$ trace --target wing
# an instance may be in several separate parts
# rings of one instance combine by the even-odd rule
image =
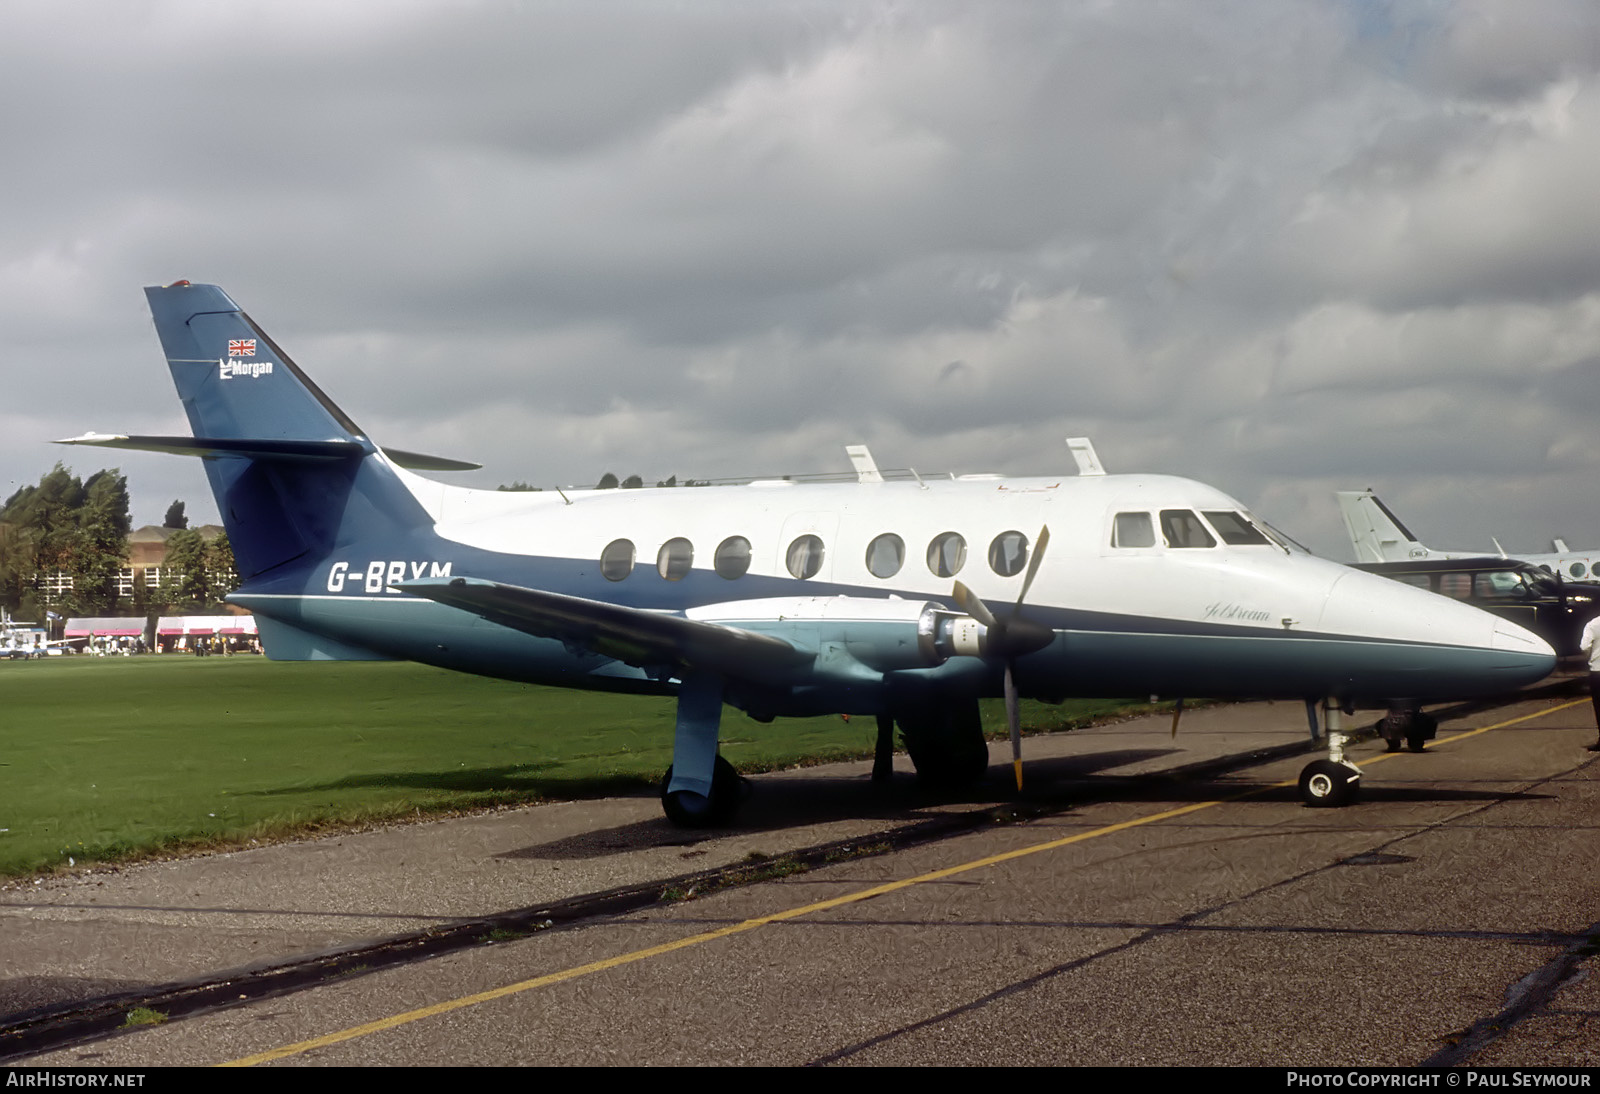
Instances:
[[[636,666],[671,666],[683,669],[705,669],[732,676],[766,678],[810,664],[814,657],[780,638],[720,624],[691,620],[680,615],[649,611],[479,579],[458,577],[414,580],[393,586],[399,590],[463,610],[493,622],[531,635],[565,641]]]

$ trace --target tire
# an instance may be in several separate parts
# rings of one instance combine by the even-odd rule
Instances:
[[[746,783],[729,762],[719,755],[714,764],[712,791],[709,799],[687,791],[669,793],[673,770],[670,766],[663,775],[660,785],[662,808],[669,821],[678,827],[693,828],[723,827],[731,823],[745,795]]]
[[[1319,760],[1308,764],[1303,770],[1299,779],[1299,790],[1303,801],[1309,808],[1333,808],[1345,806],[1354,801],[1359,791],[1360,774],[1350,767],[1327,760]]]
[[[976,699],[923,704],[896,711],[895,718],[907,751],[920,781],[930,788],[943,791],[961,791],[978,784],[986,777],[989,765],[987,745],[983,737],[981,718]]]

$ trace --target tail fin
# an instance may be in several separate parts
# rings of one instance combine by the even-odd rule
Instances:
[[[165,451],[187,449],[205,458],[205,466],[243,581],[299,560],[320,559],[337,545],[376,535],[401,534],[431,521],[371,441],[219,287],[181,282],[145,290],[175,385],[195,438],[137,438],[141,441],[166,442]]]
[[[1429,557],[1435,553],[1420,543],[1370,488],[1362,491],[1339,491],[1336,495],[1358,562],[1382,562],[1407,561]]]

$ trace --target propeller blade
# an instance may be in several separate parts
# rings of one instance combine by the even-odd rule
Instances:
[[[1025,577],[1016,604],[1016,611],[1020,609],[1025,598],[1037,573],[1049,541],[1049,533],[1048,526],[1042,526],[1029,561]]]
[[[1179,722],[1183,708],[1184,701],[1181,697],[1176,700],[1171,727],[1171,738],[1175,739],[1178,728]]]
[[[955,581],[953,595],[961,609],[991,631],[996,630],[997,620],[984,603],[977,597],[960,581]]]
[[[1020,795],[1023,789],[1019,698],[1013,675],[1012,662],[1008,659],[1005,666],[1004,683],[1005,706],[1012,749],[1014,773],[1017,789]]]

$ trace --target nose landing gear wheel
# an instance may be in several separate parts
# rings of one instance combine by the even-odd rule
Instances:
[[[1319,760],[1306,765],[1299,778],[1299,792],[1305,804],[1310,807],[1341,807],[1354,801],[1359,791],[1360,773],[1351,767],[1327,760]]]

